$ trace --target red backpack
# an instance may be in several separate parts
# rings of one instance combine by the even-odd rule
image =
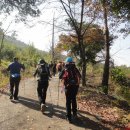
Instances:
[[[65,68],[63,77],[65,86],[74,86],[78,84],[78,76],[77,69],[75,68],[71,69],[66,69]]]

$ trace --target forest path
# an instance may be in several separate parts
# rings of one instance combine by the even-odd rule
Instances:
[[[100,124],[96,118],[90,115],[78,111],[78,119],[73,121],[71,125],[65,118],[66,113],[65,108],[65,95],[59,91],[59,101],[58,98],[58,84],[59,80],[57,76],[55,76],[50,80],[49,87],[47,93],[47,98],[46,103],[47,101],[47,106],[46,110],[44,114],[42,114],[40,110],[40,106],[38,102],[37,93],[37,81],[33,78],[21,80],[20,84],[19,97],[19,102],[11,102],[9,98],[9,90],[7,89],[6,91],[0,92],[0,130],[108,130],[110,129],[106,128]]]

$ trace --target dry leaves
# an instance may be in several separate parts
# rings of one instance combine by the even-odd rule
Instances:
[[[116,108],[106,107],[102,106],[98,103],[95,101],[91,101],[91,100],[89,101],[80,101],[79,104],[79,109],[90,113],[90,114],[95,116],[101,119],[102,120],[106,121],[107,122],[116,122],[120,117],[118,111],[118,109]]]

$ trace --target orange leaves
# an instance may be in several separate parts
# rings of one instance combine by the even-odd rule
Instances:
[[[95,101],[90,101],[92,100],[87,101],[83,100],[84,101],[80,101],[79,105],[79,109],[87,112],[94,116],[95,116],[102,120],[106,122],[111,122],[113,123],[117,121],[120,117],[118,111],[118,109],[113,108],[100,105],[100,104]]]
[[[84,36],[84,41],[87,43],[96,43],[97,42],[105,40],[104,39],[103,33],[101,29],[95,28],[90,28],[90,30],[89,28]]]
[[[63,34],[59,36],[59,41],[56,48],[59,50],[63,51],[67,51],[70,50],[71,46],[76,43],[77,43],[77,41],[76,37],[75,37],[71,35],[63,35]]]

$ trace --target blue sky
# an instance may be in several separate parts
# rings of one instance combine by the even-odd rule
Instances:
[[[110,53],[111,51],[111,57],[113,58],[116,65],[123,65],[130,66],[130,35],[128,36],[124,39],[121,37],[120,37],[116,40],[115,41],[112,46],[111,49]]]

